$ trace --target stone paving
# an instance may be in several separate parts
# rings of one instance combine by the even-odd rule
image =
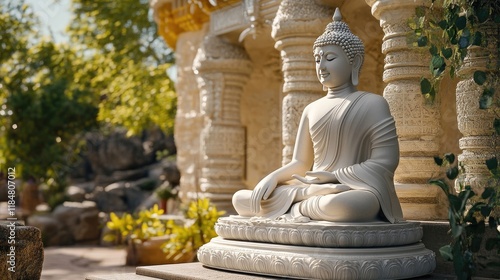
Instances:
[[[86,246],[72,246],[70,247],[48,247],[44,249],[44,260],[41,280],[84,280],[87,275],[104,275],[127,273],[131,273],[135,272],[135,267],[131,266],[125,266],[125,249],[112,247]]]

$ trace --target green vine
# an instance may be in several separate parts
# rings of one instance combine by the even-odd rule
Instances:
[[[409,25],[414,31],[411,40],[414,46],[427,49],[431,55],[429,65],[430,73],[429,78],[423,76],[420,82],[421,92],[427,100],[432,102],[435,98],[441,81],[446,74],[453,78],[457,77],[467,55],[472,48],[481,47],[489,51],[488,55],[490,60],[487,66],[488,71],[476,70],[473,74],[473,80],[482,90],[482,94],[478,102],[481,109],[500,108],[500,101],[495,92],[495,86],[498,86],[499,80],[498,73],[500,69],[500,40],[485,33],[488,28],[500,28],[500,1],[494,0],[432,0],[431,7],[420,6],[416,8],[415,17],[409,21]],[[500,135],[500,118],[498,110],[494,110],[496,117],[494,124],[496,133]]]
[[[455,181],[460,173],[459,169],[456,164],[454,154],[446,154],[443,158],[435,157],[435,161],[438,165],[446,167],[446,176],[448,180],[444,179],[434,179],[429,181],[429,183],[439,186],[445,193],[448,199],[449,205],[449,213],[448,215],[450,227],[451,243],[440,248],[440,252],[443,258],[453,262],[455,273],[459,280],[466,279],[471,279],[478,269],[487,267],[500,266],[500,259],[498,255],[500,252],[500,216],[498,215],[500,178],[500,171],[497,158],[492,158],[486,161],[485,163],[491,174],[490,184],[486,187],[482,193],[476,194],[470,186],[459,184],[459,192],[455,193],[453,189],[449,187],[449,182]],[[481,247],[488,251],[496,250],[497,255],[488,258],[480,253]],[[487,227],[497,233],[492,237],[486,235]]]

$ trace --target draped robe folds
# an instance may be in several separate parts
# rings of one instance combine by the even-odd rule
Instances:
[[[314,160],[313,171],[328,171],[333,173],[340,183],[347,185],[352,189],[369,191],[377,197],[384,215],[390,223],[396,223],[403,219],[401,207],[395,191],[393,180],[394,173],[399,161],[399,148],[394,119],[390,114],[388,105],[383,97],[365,92],[356,92],[348,95],[341,104],[332,108],[318,121],[310,126],[310,133],[314,151]],[[277,187],[268,199],[262,201],[261,206],[265,217],[273,219],[286,213],[294,202],[298,189],[305,187],[298,185],[284,185]]]

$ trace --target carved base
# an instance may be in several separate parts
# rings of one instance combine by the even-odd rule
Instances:
[[[218,237],[199,249],[198,254],[199,261],[207,266],[226,270],[247,272],[256,274],[303,279],[400,279],[416,277],[431,273],[435,268],[435,254],[420,243],[402,246],[377,248],[325,248],[287,245],[229,240]]]
[[[387,222],[357,223],[337,223],[321,221],[311,221],[307,223],[302,223],[284,222],[242,217],[238,216],[231,216],[224,218],[220,218],[215,226],[216,233],[221,237],[227,239],[273,243],[294,245],[339,248],[379,247],[396,246],[412,244],[418,242],[422,239],[423,232],[419,222],[404,222],[393,224]]]

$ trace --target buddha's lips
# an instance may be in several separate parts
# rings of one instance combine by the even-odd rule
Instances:
[[[320,73],[320,75],[319,73],[320,77],[324,78],[330,75],[330,73]]]

